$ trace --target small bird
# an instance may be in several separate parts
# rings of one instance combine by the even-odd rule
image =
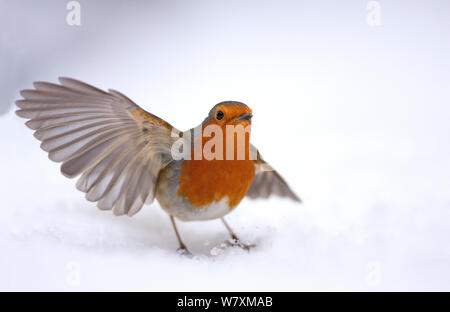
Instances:
[[[232,238],[230,244],[247,249],[251,246],[241,242],[224,219],[225,215],[234,209],[245,196],[252,198],[266,198],[272,195],[287,197],[297,202],[302,202],[280,175],[267,164],[253,145],[249,142],[252,110],[242,102],[226,101],[215,105],[201,124],[194,128],[181,132],[162,119],[142,109],[127,97],[115,90],[104,91],[75,79],[61,77],[58,84],[46,82],[34,82],[34,89],[20,91],[23,99],[16,101],[18,116],[29,119],[25,124],[35,131],[34,136],[41,141],[41,148],[47,152],[51,161],[62,162],[61,171],[64,176],[71,178],[81,175],[76,184],[77,189],[86,193],[87,201],[96,202],[100,210],[112,210],[115,215],[134,215],[146,204],[150,204],[156,198],[162,208],[168,213],[180,246],[181,254],[190,255],[177,229],[174,217],[183,221],[221,219]],[[234,129],[245,129],[242,136]],[[246,152],[239,154],[241,148]]]

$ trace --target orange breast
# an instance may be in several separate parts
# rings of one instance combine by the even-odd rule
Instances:
[[[223,197],[227,196],[230,209],[236,206],[246,194],[254,178],[254,164],[252,160],[188,160],[183,162],[181,169],[178,194],[186,197],[194,207],[200,208],[215,201],[220,201]]]
[[[210,204],[215,201],[219,201],[223,198],[227,196],[230,209],[236,206],[246,194],[253,180],[255,172],[254,161],[250,159],[247,152],[244,160],[237,160],[237,147],[236,140],[234,146],[235,156],[234,160],[226,160],[226,143],[223,147],[223,160],[208,160],[204,158],[200,160],[194,160],[193,153],[191,160],[187,160],[183,162],[179,179],[179,185],[178,194],[187,198],[194,207],[199,208]],[[245,140],[245,151],[249,152],[249,133],[247,133]],[[203,140],[202,146],[204,146],[208,140]],[[226,135],[224,130],[224,143],[226,140]]]

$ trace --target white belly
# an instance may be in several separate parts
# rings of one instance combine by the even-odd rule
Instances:
[[[207,220],[215,219],[220,218],[224,216],[231,211],[228,205],[228,198],[224,197],[218,202],[214,202],[206,206],[201,207],[197,208],[193,206],[185,199],[179,196],[171,205],[167,206],[160,202],[161,206],[165,211],[179,219],[184,221]]]

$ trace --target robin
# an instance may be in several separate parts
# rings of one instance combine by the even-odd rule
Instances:
[[[276,195],[300,202],[300,198],[293,192],[281,176],[264,161],[259,153],[249,142],[252,110],[243,103],[231,101],[222,102],[214,106],[201,124],[197,127],[181,132],[162,119],[142,109],[127,97],[114,90],[104,91],[77,80],[59,77],[60,84],[44,82],[34,82],[35,89],[20,91],[23,99],[16,101],[18,116],[29,119],[25,124],[35,131],[34,136],[41,141],[41,148],[48,153],[51,160],[62,163],[61,171],[64,176],[71,178],[81,175],[75,186],[86,195],[86,200],[97,203],[100,210],[112,210],[115,215],[134,215],[146,204],[150,204],[156,198],[160,205],[169,215],[180,246],[179,250],[185,254],[190,254],[182,240],[176,226],[174,217],[184,221],[221,219],[232,238],[231,244],[248,249],[237,237],[223,217],[235,208],[245,196],[252,198],[265,198]],[[236,129],[241,129],[242,137]]]

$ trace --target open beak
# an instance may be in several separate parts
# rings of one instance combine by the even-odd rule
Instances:
[[[244,121],[249,120],[251,119],[253,115],[251,114],[243,114],[234,119],[237,121]]]

